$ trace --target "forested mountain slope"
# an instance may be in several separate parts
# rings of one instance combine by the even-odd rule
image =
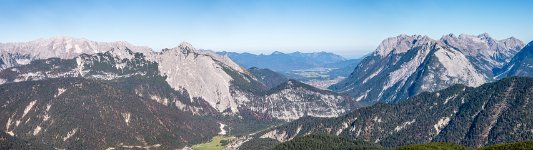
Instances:
[[[254,135],[255,139],[271,138],[283,142],[293,138],[310,134],[330,134],[337,135],[351,139],[360,140],[376,143],[388,147],[435,142],[449,142],[474,147],[478,147],[500,143],[529,140],[533,140],[533,120],[531,99],[533,98],[533,77],[511,77],[492,83],[488,83],[476,88],[472,88],[461,85],[454,86],[431,93],[425,92],[397,104],[387,104],[379,103],[372,106],[359,109],[341,117],[331,118],[321,118],[305,117],[284,125],[264,131]]]

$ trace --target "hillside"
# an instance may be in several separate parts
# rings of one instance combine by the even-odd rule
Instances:
[[[54,145],[59,148],[103,149],[110,147],[118,148],[137,147],[158,147],[162,148],[179,147],[209,139],[219,132],[218,125],[214,120],[194,114],[182,106],[175,104],[163,105],[155,99],[146,98],[125,89],[117,84],[79,78],[65,78],[39,81],[29,81],[0,85],[0,103],[4,104],[0,112],[2,116],[0,122],[7,122],[0,127],[6,130],[8,134],[29,141],[46,145]],[[150,86],[146,84],[137,84],[132,87]],[[140,92],[155,92],[150,90]],[[178,141],[170,139],[182,139]]]
[[[288,81],[289,79],[283,75],[266,68],[262,68],[252,67],[247,70],[252,74],[252,75],[256,77],[259,81],[265,85],[267,89],[271,89],[283,83]]]
[[[342,137],[337,136],[325,135],[316,135],[312,134],[301,137],[297,137],[289,141],[282,143],[277,142],[271,143],[266,140],[255,144],[256,147],[249,147],[253,145],[243,145],[242,149],[252,149],[261,150],[265,149],[276,150],[297,150],[320,149],[343,150],[350,149],[357,150],[361,149],[370,150],[475,150],[475,148],[468,147],[456,144],[451,143],[439,142],[434,142],[423,144],[416,144],[404,146],[399,147],[389,148],[382,147],[376,144],[367,142],[350,140]],[[523,142],[519,142],[499,144],[477,148],[479,150],[505,150],[516,149],[525,150],[533,148],[533,141],[525,141]],[[261,147],[262,144],[265,147]]]
[[[454,86],[432,93],[426,92],[397,104],[386,104],[380,103],[353,111],[346,115],[334,118],[317,118],[307,117],[296,120],[290,123],[255,134],[252,138],[269,138],[283,142],[291,139],[309,134],[327,134],[338,135],[349,139],[360,140],[376,143],[388,147],[392,147],[413,144],[421,144],[431,142],[449,142],[474,147],[478,147],[505,142],[533,140],[532,132],[533,120],[531,113],[532,104],[530,100],[533,96],[533,78],[527,77],[513,77],[503,79],[497,82],[485,84],[476,88],[471,88],[461,85]]]

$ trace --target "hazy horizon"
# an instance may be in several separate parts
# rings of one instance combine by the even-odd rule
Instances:
[[[252,51],[242,50],[235,50],[213,49],[209,49],[198,47],[193,43],[190,44],[197,49],[209,50],[217,52],[226,52],[245,53],[249,53],[257,55],[269,55],[277,51],[288,54],[289,53],[301,52],[302,53],[314,53],[323,52],[332,53],[343,57],[349,59],[359,59],[373,52],[378,46],[382,42],[377,42],[375,47],[366,51],[356,51],[356,52],[348,50],[347,51],[331,50],[325,50],[327,49],[321,50],[283,50],[269,49],[260,51],[256,51],[250,50]],[[187,41],[177,41],[175,45],[167,47],[155,48],[148,45],[141,45],[136,43],[132,43],[131,41],[117,39],[117,40],[104,41],[100,41],[87,38],[83,37],[78,37],[66,35],[55,35],[57,36],[42,37],[35,39],[24,41],[10,41],[8,42],[0,41],[0,43],[5,43],[16,42],[14,43],[23,42],[27,42],[41,39],[61,37],[78,38],[100,42],[110,42],[125,41],[129,43],[137,46],[141,46],[148,47],[157,52],[163,50],[161,49],[177,47],[180,43],[185,42],[191,43]],[[436,40],[440,39],[443,35],[440,37],[433,37],[427,36]],[[526,44],[530,41],[526,41],[519,39]],[[459,36],[460,34],[449,33],[454,35]],[[473,35],[477,36],[478,34],[467,34],[469,35]],[[392,37],[399,35],[389,36]],[[495,39],[498,40],[503,40],[501,39]],[[493,35],[488,34],[491,36]],[[460,33],[463,34],[465,33]],[[479,33],[482,34],[484,33]],[[515,36],[510,36],[513,37]],[[509,38],[511,37],[506,37]]]
[[[380,0],[372,1],[347,1],[341,0],[331,1],[311,0],[307,1],[299,0],[289,1],[265,0],[249,1],[240,0],[230,1],[211,0],[201,1],[159,1],[155,3],[147,3],[143,1],[107,1],[103,0],[91,1],[9,1],[0,1],[0,15],[3,19],[0,28],[4,31],[0,36],[0,42],[22,42],[54,36],[69,36],[104,42],[115,41],[127,41],[136,45],[147,46],[155,50],[174,47],[184,40],[197,48],[218,51],[245,52],[256,54],[269,54],[276,50],[286,53],[297,51],[306,52],[328,51],[349,58],[357,58],[373,51],[383,39],[401,34],[414,35],[426,35],[437,40],[448,33],[477,35],[487,33],[497,40],[513,36],[527,43],[533,39],[526,31],[533,22],[528,11],[533,1],[514,0],[512,4],[507,1],[484,1],[480,0],[462,1],[425,1],[421,0],[395,1]]]

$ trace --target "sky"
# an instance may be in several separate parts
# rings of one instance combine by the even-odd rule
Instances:
[[[498,40],[513,36],[527,43],[533,39],[533,16],[530,11],[533,1],[529,0],[176,0],[170,1],[152,0],[0,0],[0,42],[21,42],[56,36],[64,36],[79,37],[97,41],[127,41],[133,44],[159,49],[175,47],[184,40],[197,48],[224,51],[260,53],[268,54],[274,51],[291,52],[297,51],[306,52],[326,51],[336,53],[349,58],[357,58],[374,50],[383,39],[401,34],[415,35],[427,35],[436,40],[447,34],[468,34],[475,35],[487,33]]]

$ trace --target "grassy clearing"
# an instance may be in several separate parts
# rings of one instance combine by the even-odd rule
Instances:
[[[192,148],[195,150],[223,150],[222,141],[228,141],[234,138],[235,137],[223,136],[216,136],[212,138],[210,142],[206,143],[198,144],[193,146]]]

